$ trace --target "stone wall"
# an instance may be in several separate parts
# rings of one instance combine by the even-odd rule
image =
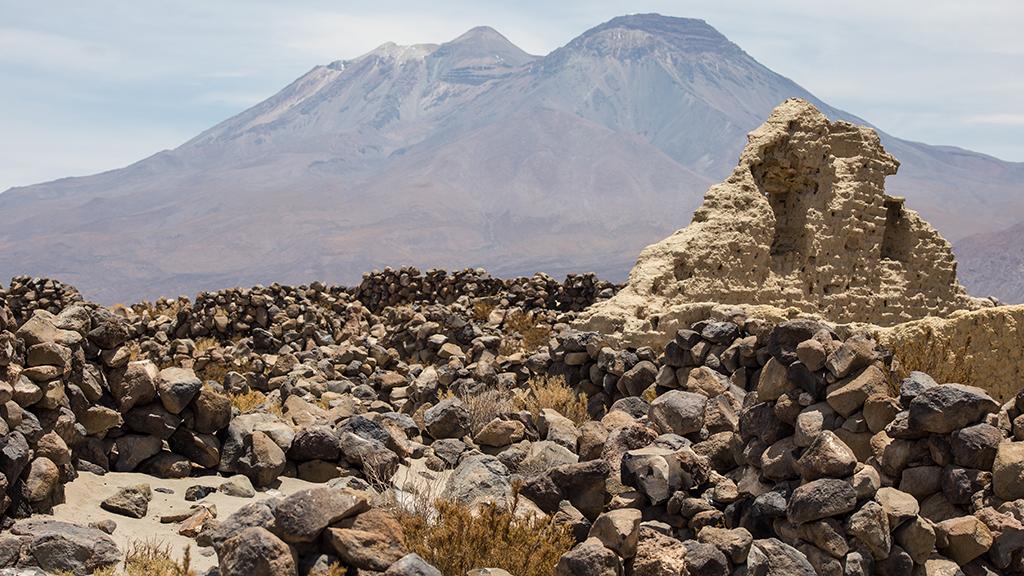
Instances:
[[[778,107],[764,125],[753,132],[736,168],[728,180],[709,189],[690,226],[647,248],[641,254],[625,288],[613,299],[595,306],[584,316],[582,327],[633,338],[659,339],[675,330],[688,309],[699,303],[767,305],[819,315],[837,323],[863,322],[886,326],[928,316],[944,316],[956,310],[979,308],[988,302],[970,298],[956,280],[956,264],[949,243],[898,198],[884,194],[884,178],[895,173],[899,163],[883,149],[875,131],[844,122],[830,122],[810,103],[792,98]]]
[[[901,376],[913,371],[927,372],[942,381],[957,382],[982,388],[999,400],[1004,401],[1015,397],[1024,385],[1024,305],[997,307],[968,312],[956,313],[947,318],[928,318],[874,331],[876,339],[894,354],[894,367]]]

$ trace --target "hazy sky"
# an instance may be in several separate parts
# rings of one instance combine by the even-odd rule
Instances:
[[[1024,3],[1017,0],[901,0],[871,1],[774,0],[616,1],[610,0],[489,2],[460,0],[348,2],[309,1],[111,0],[0,0],[0,188],[117,168],[166,148],[173,148],[204,129],[269,96],[315,65],[357,56],[386,41],[408,43],[445,41],[476,25],[491,25],[528,52],[544,55],[589,28],[620,14],[648,12],[705,19],[762,63],[797,82],[827,102],[862,117],[894,135],[935,144],[959,145],[1010,160],[1024,162]]]

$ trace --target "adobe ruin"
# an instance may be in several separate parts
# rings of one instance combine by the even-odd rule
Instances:
[[[944,316],[956,310],[980,308],[989,302],[970,297],[956,279],[956,262],[949,243],[898,198],[884,194],[884,179],[897,171],[898,161],[884,150],[876,131],[843,121],[831,122],[807,100],[791,99],[778,106],[763,125],[750,133],[737,167],[725,181],[710,188],[690,225],[642,251],[625,287],[615,297],[590,309],[579,324],[586,328],[619,335],[638,344],[669,333],[708,311],[709,303],[780,308],[779,315],[814,314],[839,323],[861,322],[887,326],[928,316]]]

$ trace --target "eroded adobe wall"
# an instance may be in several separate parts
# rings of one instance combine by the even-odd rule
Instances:
[[[896,173],[898,162],[883,149],[875,131],[844,122],[829,122],[811,103],[792,98],[775,109],[767,122],[750,134],[737,168],[726,181],[710,188],[689,226],[643,250],[625,288],[613,299],[593,306],[581,323],[583,327],[621,334],[634,341],[653,339],[685,324],[697,303],[773,306],[821,316],[837,323],[861,322],[887,326],[931,315],[944,316],[956,310],[978,308],[984,303],[968,296],[956,280],[956,264],[948,242],[899,199],[884,194],[885,177]]]

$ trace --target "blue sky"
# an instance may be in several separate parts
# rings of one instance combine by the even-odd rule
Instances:
[[[117,168],[166,148],[173,148],[199,132],[269,96],[315,65],[357,56],[386,41],[406,43],[445,41],[476,25],[491,25],[530,53],[545,54],[591,27],[620,14],[644,12],[703,18],[768,67],[797,81],[827,102],[862,117],[897,136],[938,144],[958,145],[1015,161],[1024,161],[1024,37],[1018,29],[1024,18],[1024,3],[1017,0],[782,1],[716,0],[627,2],[614,0],[489,2],[456,0],[351,2],[299,1],[295,2],[179,0],[173,2],[92,0],[0,0],[0,189]]]

